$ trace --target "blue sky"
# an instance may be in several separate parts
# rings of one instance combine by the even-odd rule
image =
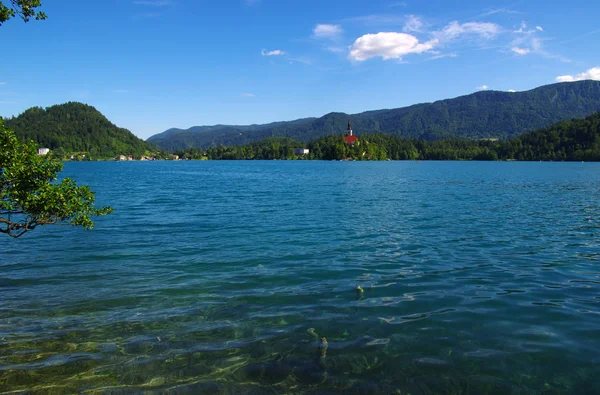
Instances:
[[[559,81],[600,78],[600,1],[510,1],[506,2],[452,1],[256,0],[42,0],[48,21],[24,23],[13,19],[0,27],[0,40],[4,58],[0,66],[0,116],[15,116],[32,106],[46,106],[77,100],[95,106],[118,126],[125,127],[143,139],[172,127],[187,128],[196,125],[261,123],[323,115],[332,111],[355,113],[374,109],[393,108],[468,94],[481,89],[522,91]]]

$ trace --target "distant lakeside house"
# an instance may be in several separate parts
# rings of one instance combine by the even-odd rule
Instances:
[[[310,150],[306,148],[298,148],[294,149],[294,154],[297,156],[301,156],[309,154]]]
[[[154,161],[159,160],[154,156],[142,156],[137,159],[133,156],[131,155],[125,156],[127,155],[120,155],[115,158],[116,161],[132,161],[136,160],[145,161]],[[172,155],[169,157],[165,159],[167,160],[178,160],[180,159],[178,155]]]
[[[50,149],[48,148],[39,148],[38,151],[38,155],[47,155],[50,151]]]

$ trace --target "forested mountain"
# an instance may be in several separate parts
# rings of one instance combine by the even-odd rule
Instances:
[[[383,160],[387,159],[402,160],[502,160],[580,161],[600,161],[600,114],[595,114],[584,119],[578,119],[560,122],[547,128],[528,133],[505,141],[452,139],[432,141],[402,138],[394,135],[380,133],[360,135],[357,143],[351,146],[345,144],[342,136],[328,136],[305,144],[311,150],[308,155],[297,157],[294,153],[294,148],[305,146],[301,143],[287,138],[270,138],[243,146],[222,146],[205,149],[190,149],[178,152],[180,157],[194,159],[206,158],[219,160],[226,159],[249,159],[258,160],[281,159],[310,159],[333,160],[349,159],[358,160]]]
[[[166,131],[148,138],[148,141],[158,139],[164,139],[169,137],[188,133],[193,134],[227,130],[230,129],[238,131],[256,131],[271,128],[275,128],[287,126],[295,126],[304,124],[315,120],[318,118],[305,118],[293,121],[285,122],[275,122],[267,124],[241,125],[224,125],[202,126],[195,126],[188,129],[171,128]]]
[[[21,140],[33,140],[41,147],[45,147],[66,153],[85,152],[89,153],[92,158],[107,158],[119,155],[141,155],[148,151],[156,151],[157,148],[133,135],[130,131],[116,126],[104,117],[101,113],[91,106],[75,102],[70,102],[65,104],[52,106],[45,109],[38,107],[33,107],[16,117],[4,120],[6,127],[13,130]]]
[[[496,150],[500,158],[523,160],[564,161],[600,161],[600,112],[583,119],[574,119],[561,122],[540,130],[528,133],[519,137],[498,145]]]
[[[238,125],[195,126],[185,130],[181,129],[173,128],[159,134],[150,137],[147,141],[169,151],[175,151],[179,149],[192,148],[199,148],[211,146],[233,144],[240,145],[258,141],[271,136],[286,136],[287,133],[292,134],[298,130],[304,130],[306,126],[318,120],[317,118],[305,118],[287,122],[277,122],[261,125],[248,125],[244,126]]]
[[[203,148],[221,145],[243,145],[270,137],[288,137],[301,142],[306,142],[330,135],[339,135],[345,132],[348,120],[351,120],[355,133],[384,133],[407,138],[431,141],[451,138],[472,139],[497,138],[502,140],[512,138],[529,131],[545,127],[561,120],[584,117],[600,110],[600,81],[582,81],[543,86],[526,92],[514,92],[484,91],[461,97],[396,109],[372,111],[351,115],[340,113],[331,113],[317,119],[311,118],[265,125],[256,125],[245,127],[220,125],[209,127],[197,127],[186,130],[173,129],[148,139],[148,141],[170,151],[195,147]]]

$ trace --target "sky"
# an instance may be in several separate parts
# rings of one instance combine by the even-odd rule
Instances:
[[[482,90],[523,91],[551,83],[600,78],[600,4],[597,0],[569,2],[550,0],[505,1],[277,0],[41,0],[48,20],[25,23],[15,18],[0,26],[0,44],[4,58],[0,64],[0,117],[16,116],[32,106],[46,107],[74,100],[94,106],[115,124],[144,139],[173,127],[186,128],[198,125],[263,123],[321,116],[332,111],[351,113],[405,106],[460,96]]]

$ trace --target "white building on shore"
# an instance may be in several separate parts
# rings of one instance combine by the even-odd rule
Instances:
[[[38,151],[38,155],[47,155],[50,151],[50,149],[48,148],[39,148]]]
[[[309,149],[305,148],[298,148],[294,149],[294,154],[298,156],[301,156],[309,154]]]

